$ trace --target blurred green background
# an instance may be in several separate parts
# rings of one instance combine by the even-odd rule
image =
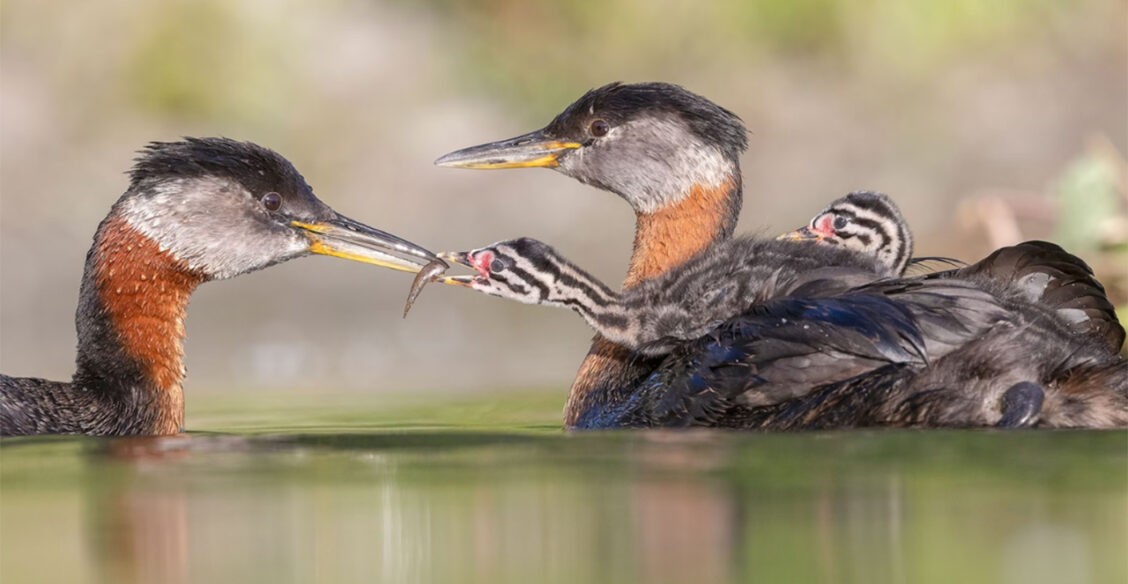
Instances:
[[[325,201],[344,213],[436,249],[465,249],[524,234],[545,240],[610,283],[622,279],[632,239],[633,216],[619,199],[544,170],[474,173],[435,168],[430,162],[449,150],[538,128],[585,90],[612,81],[676,81],[738,113],[753,132],[744,168],[743,231],[769,234],[796,228],[829,201],[853,189],[876,189],[895,196],[918,235],[918,254],[978,259],[992,248],[1030,238],[1052,238],[1090,261],[1123,307],[1128,292],[1128,4],[1122,0],[898,0],[474,2],[452,1],[3,0],[0,4],[0,371],[66,379],[72,374],[76,291],[93,229],[126,186],[125,170],[143,143],[189,135],[221,135],[263,143],[290,157]],[[428,288],[406,322],[400,315],[410,277],[349,262],[309,257],[234,280],[207,284],[194,296],[187,325],[187,436],[151,440],[74,438],[6,439],[0,456],[0,581],[10,582],[723,582],[751,580],[865,582],[1124,582],[1128,452],[1124,432],[859,432],[773,435],[702,432],[560,433],[560,406],[592,333],[570,312],[507,303],[455,289]]]
[[[146,142],[188,135],[224,135],[272,146],[293,160],[322,198],[341,211],[436,249],[464,249],[523,234],[546,240],[609,282],[621,280],[629,252],[633,216],[620,200],[544,170],[474,173],[435,168],[430,161],[451,149],[537,128],[586,89],[615,80],[664,80],[682,84],[739,113],[752,131],[752,144],[743,161],[746,191],[742,230],[767,234],[794,228],[836,196],[857,188],[884,190],[901,202],[921,242],[917,253],[977,259],[993,247],[1032,237],[1055,238],[1093,263],[1121,303],[1125,303],[1128,118],[1128,51],[1124,34],[1128,11],[1123,0],[750,1],[703,2],[355,1],[4,1],[0,6],[0,132],[0,369],[9,374],[68,378],[73,364],[73,314],[82,262],[95,226],[124,187],[133,152]],[[309,258],[227,282],[206,285],[194,296],[188,322],[188,395],[257,392],[402,392],[542,389],[562,398],[591,336],[586,326],[570,312],[515,305],[453,289],[428,288],[408,321],[399,318],[408,276],[324,258]]]

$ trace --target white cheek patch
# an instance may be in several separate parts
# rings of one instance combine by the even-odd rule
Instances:
[[[736,162],[728,159],[720,149],[699,140],[683,121],[673,116],[637,119],[612,127],[608,134],[588,148],[582,148],[563,158],[558,170],[583,182],[595,183],[624,197],[638,213],[652,213],[685,197],[694,187],[717,188],[730,181],[737,172]]]
[[[301,254],[308,250],[308,241],[280,227],[275,229],[265,221],[257,219],[247,211],[254,203],[252,195],[239,184],[213,177],[171,179],[152,187],[149,193],[129,197],[122,201],[118,211],[129,225],[158,244],[160,248],[195,271],[205,274],[212,279],[223,279],[264,267]]]
[[[727,159],[719,149],[697,139],[681,120],[670,117],[629,122],[622,127],[624,132],[637,133],[640,139],[664,147],[655,149],[651,154],[656,164],[666,167],[642,175],[640,180],[631,181],[623,186],[624,194],[636,205],[636,210],[645,213],[652,213],[679,200],[694,187],[717,188],[731,179],[736,170],[733,162]]]
[[[199,179],[174,179],[159,183],[151,188],[147,196],[134,195],[122,201],[119,212],[130,226],[158,244],[161,251],[169,253],[177,259],[188,263],[190,268],[195,269],[201,267],[192,263],[187,256],[182,223],[177,217],[187,215],[193,204],[189,201],[191,190],[200,183]]]

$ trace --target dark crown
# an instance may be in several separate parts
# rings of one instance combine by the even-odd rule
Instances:
[[[287,159],[274,151],[249,142],[242,142],[226,138],[187,138],[177,142],[151,142],[141,151],[129,173],[131,180],[131,189],[152,181],[166,180],[172,178],[194,178],[206,176],[218,176],[236,180],[252,193],[259,194],[270,191],[312,191],[303,177]]]
[[[674,84],[659,82],[628,84],[615,82],[587,92],[553,120],[547,129],[554,135],[568,135],[574,132],[576,126],[585,126],[587,121],[596,117],[602,118],[613,124],[624,122],[637,117],[662,113],[677,115],[687,122],[690,129],[705,142],[720,146],[728,156],[736,157],[748,147],[747,131],[742,121],[737,115],[705,98]]]

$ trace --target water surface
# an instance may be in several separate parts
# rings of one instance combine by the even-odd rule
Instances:
[[[1128,582],[1128,434],[1121,432],[868,431],[793,434],[645,431],[568,434],[559,431],[559,396],[540,394],[400,403],[352,397],[201,400],[189,412],[189,435],[162,439],[29,438],[3,441],[0,451],[0,582],[30,582],[715,582],[746,581],[931,582]]]

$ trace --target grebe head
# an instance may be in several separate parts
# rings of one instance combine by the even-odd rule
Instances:
[[[815,216],[808,225],[780,237],[781,239],[810,240],[829,245],[840,245],[874,257],[892,275],[901,275],[910,262],[913,250],[913,240],[911,230],[896,204],[885,194],[874,192],[855,192],[834,201]]]
[[[571,270],[547,244],[531,238],[520,238],[500,242],[481,248],[463,252],[444,252],[439,255],[448,262],[463,265],[475,270],[476,274],[467,276],[441,276],[438,281],[448,284],[468,287],[482,293],[528,304],[538,304],[552,301],[557,282]],[[569,281],[578,282],[573,276]]]
[[[747,148],[747,131],[736,115],[705,98],[674,84],[653,82],[633,84],[614,83],[589,91],[568,107],[544,128],[518,137],[466,148],[448,154],[435,161],[440,166],[480,169],[548,167],[588,184],[619,194],[639,213],[651,213],[677,202],[695,186],[716,187],[728,181],[739,181],[738,157]]]
[[[107,221],[116,219],[156,243],[161,250],[206,280],[228,278],[311,253],[335,256],[415,273],[435,256],[429,251],[403,239],[344,217],[319,200],[294,166],[282,156],[258,145],[221,138],[189,138],[178,142],[152,142],[141,152],[130,172],[131,186],[115,205]]]

